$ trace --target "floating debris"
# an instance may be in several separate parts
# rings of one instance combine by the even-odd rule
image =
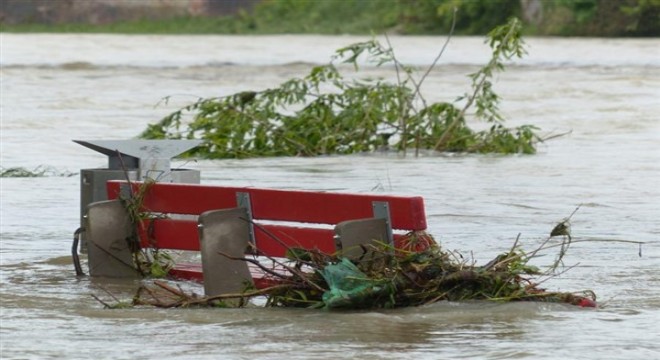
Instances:
[[[399,242],[412,243],[415,251],[404,250],[381,244],[363,246],[364,254],[358,259],[351,259],[341,256],[324,254],[314,250],[292,249],[289,253],[295,269],[309,269],[305,271],[298,271],[282,278],[278,285],[262,289],[247,288],[241,293],[206,297],[184,291],[161,280],[142,285],[134,299],[134,305],[147,305],[161,307],[220,306],[244,307],[255,297],[266,297],[265,307],[291,307],[341,309],[383,309],[426,305],[440,301],[458,301],[481,300],[505,302],[518,301],[533,301],[563,303],[587,307],[596,307],[596,294],[589,290],[578,292],[549,292],[538,285],[553,275],[545,275],[536,267],[528,264],[530,259],[547,245],[547,241],[539,248],[528,254],[520,249],[517,238],[510,251],[499,255],[482,267],[471,264],[458,253],[445,251],[427,234],[411,234]],[[427,246],[420,250],[420,237]]]
[[[257,289],[252,283],[246,285],[244,290],[237,293],[212,296],[204,296],[185,290],[177,283],[152,278],[164,275],[160,271],[142,284],[132,300],[132,306],[152,306],[166,308],[193,307],[245,307],[249,306],[284,307],[327,309],[383,309],[422,306],[442,301],[489,301],[504,302],[527,301],[561,303],[584,307],[597,307],[596,294],[590,290],[575,292],[553,292],[540,287],[542,283],[571,269],[562,263],[571,244],[582,242],[618,242],[639,244],[641,253],[642,242],[629,240],[599,239],[574,240],[571,236],[569,221],[581,206],[578,206],[572,214],[557,224],[546,239],[533,251],[525,252],[519,244],[520,233],[510,249],[481,266],[455,251],[445,251],[427,232],[413,232],[395,239],[394,245],[371,241],[360,246],[361,252],[350,251],[351,257],[343,256],[341,251],[334,254],[299,248],[287,248],[287,265],[279,258],[266,257],[281,269],[270,268],[253,254],[231,259],[246,261],[274,278],[271,286]],[[558,252],[554,261],[543,271],[530,263],[539,253],[557,248]],[[143,257],[144,268],[150,269],[149,258],[156,262],[166,260],[167,266],[156,267],[165,271],[172,266],[173,259],[164,253],[164,257]],[[106,307],[125,307],[126,303],[115,299],[118,305],[112,305],[94,297]],[[551,240],[559,237],[563,240],[558,243]],[[256,298],[266,299],[257,303]]]
[[[48,166],[43,166],[41,165],[31,170],[24,167],[16,167],[4,168],[0,167],[0,177],[5,178],[13,177],[16,178],[39,177],[71,177],[77,174],[66,171],[62,172],[52,167]]]

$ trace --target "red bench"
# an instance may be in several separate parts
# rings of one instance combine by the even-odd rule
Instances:
[[[282,190],[242,187],[228,187],[191,184],[153,183],[148,185],[142,201],[142,211],[167,215],[144,221],[138,233],[142,247],[177,250],[202,251],[202,264],[177,264],[168,275],[181,279],[203,281],[207,295],[235,290],[249,276],[257,288],[272,285],[274,279],[253,269],[248,272],[246,262],[227,259],[227,255],[242,257],[248,244],[260,255],[284,258],[288,246],[316,250],[330,254],[340,250],[348,255],[361,243],[374,240],[393,244],[405,233],[424,231],[427,227],[423,199],[416,197]],[[131,271],[117,270],[117,266],[106,268],[106,263],[131,263],[130,254],[126,255],[125,239],[132,230],[125,208],[116,199],[138,193],[141,183],[132,182],[132,193],[125,181],[108,181],[107,186],[109,201],[91,204],[88,208],[87,222],[88,242],[94,243],[89,248],[90,275],[111,276],[124,276]],[[122,247],[122,251],[109,255],[108,253]],[[227,271],[237,276],[228,276]],[[183,220],[180,215],[188,215]]]

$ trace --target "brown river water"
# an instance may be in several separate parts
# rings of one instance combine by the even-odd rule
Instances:
[[[79,222],[79,186],[78,169],[107,166],[104,156],[71,142],[75,140],[130,139],[167,113],[196,99],[274,86],[294,76],[304,76],[313,64],[325,63],[336,48],[369,38],[341,36],[148,36],[0,34],[1,167],[52,167],[51,177],[1,179],[0,320],[0,358],[5,359],[354,359],[660,359],[660,39],[528,39],[529,57],[516,61],[495,81],[509,125],[535,124],[546,134],[571,133],[539,145],[539,153],[532,156],[458,155],[423,154],[419,157],[390,154],[293,158],[175,162],[175,166],[199,169],[206,184],[416,195],[425,197],[429,229],[442,245],[482,264],[510,248],[519,232],[523,249],[537,248],[557,222],[582,205],[571,221],[574,240],[594,240],[573,244],[563,263],[572,269],[543,283],[548,290],[573,291],[591,289],[598,295],[599,309],[586,309],[555,304],[445,303],[399,310],[346,312],[280,309],[106,309],[90,295],[113,301],[103,288],[123,300],[131,299],[136,283],[75,277],[70,255],[72,235]],[[455,38],[422,89],[426,99],[452,101],[470,88],[466,74],[488,59],[489,52],[481,38]],[[445,39],[440,37],[394,37],[392,41],[401,61],[422,67],[430,64]],[[366,75],[394,78],[394,69],[365,67]],[[532,261],[539,267],[553,263],[555,252]],[[638,245],[612,240],[644,241],[640,258]],[[173,96],[169,103],[156,105],[165,96]]]

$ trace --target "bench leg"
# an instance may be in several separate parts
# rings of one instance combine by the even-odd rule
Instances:
[[[246,262],[241,260],[233,260],[224,255],[236,258],[244,258],[247,249],[249,237],[249,224],[246,220],[248,216],[244,207],[231,209],[207,211],[199,216],[199,232],[205,295],[210,296],[229,294],[239,294],[246,288],[246,284],[253,284],[253,280]]]
[[[131,248],[128,240],[132,234],[132,226],[127,212],[120,200],[111,200],[92,203],[88,205],[85,228],[88,247],[88,262],[90,276],[96,276],[120,278],[139,278],[139,273],[134,264]]]
[[[388,227],[386,219],[378,218],[371,218],[367,219],[344,221],[335,226],[336,239],[338,239],[337,248],[341,250],[341,255],[352,260],[356,260],[364,256],[365,252],[361,245],[365,245],[379,243],[388,243]]]

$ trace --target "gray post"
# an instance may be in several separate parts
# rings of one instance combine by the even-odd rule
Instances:
[[[170,169],[170,162],[171,158],[199,145],[202,141],[196,140],[102,140],[90,141],[74,140],[74,142],[106,155],[108,159],[108,167],[95,169],[81,169],[80,224],[84,228],[84,218],[88,205],[95,202],[107,200],[106,184],[107,180],[127,180],[131,181],[151,179],[161,182],[190,183],[200,183],[200,174],[199,170],[179,169]],[[82,232],[81,237],[80,248],[82,252],[86,252],[87,248],[86,234]]]

